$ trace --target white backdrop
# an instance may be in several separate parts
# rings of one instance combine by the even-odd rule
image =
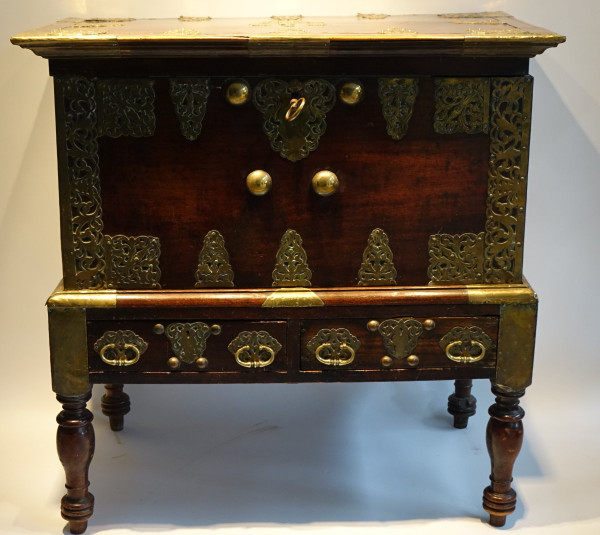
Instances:
[[[534,384],[525,397],[525,443],[515,469],[515,485],[521,501],[506,525],[526,534],[600,534],[600,499],[598,359],[595,332],[600,322],[597,276],[599,261],[600,76],[598,67],[600,3],[593,0],[391,1],[322,0],[245,2],[235,1],[77,0],[2,0],[0,15],[0,343],[2,358],[0,415],[4,423],[0,451],[0,534],[60,533],[64,526],[57,509],[65,480],[54,447],[55,419],[59,406],[50,390],[45,299],[61,277],[52,92],[46,61],[9,44],[10,35],[66,17],[175,17],[180,15],[267,16],[274,14],[353,15],[358,12],[423,13],[505,10],[519,18],[567,35],[568,42],[530,62],[535,84],[526,240],[525,272],[541,298]],[[267,386],[128,387],[133,407],[122,434],[111,433],[99,409],[99,387],[91,403],[96,416],[97,452],[89,475],[97,507],[88,533],[269,533],[490,533],[479,500],[489,472],[484,436],[487,406],[492,402],[488,383],[480,380],[474,389],[480,409],[465,431],[453,430],[444,408],[452,383]]]

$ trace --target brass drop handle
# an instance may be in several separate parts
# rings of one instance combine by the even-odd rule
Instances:
[[[303,109],[306,103],[306,101],[304,97],[297,98],[299,99],[293,98],[290,101],[290,105],[285,115],[285,119],[289,122],[293,121],[299,116]]]
[[[129,366],[135,364],[139,359],[141,354],[139,348],[132,344],[126,343],[122,345],[122,348],[117,349],[115,343],[110,343],[102,347],[99,354],[104,363],[114,366]],[[111,349],[115,350],[117,358],[111,359],[106,357],[105,353]],[[128,349],[132,350],[134,354],[133,358],[128,358],[126,353]]]
[[[250,345],[245,345],[236,350],[234,357],[237,363],[241,366],[247,368],[253,368],[266,367],[273,363],[275,356],[275,352],[271,347],[260,344],[256,352],[251,352],[250,349],[251,349]],[[261,356],[264,351],[268,354],[268,358],[266,360]]]
[[[325,365],[338,366],[346,366],[353,362],[355,357],[355,350],[349,345],[343,342],[339,345],[339,351],[334,351],[332,343],[326,342],[317,347],[315,351],[315,355],[318,361]],[[328,357],[325,357],[320,354],[325,350],[331,351],[332,356]],[[341,358],[341,354],[346,350],[350,355],[346,358]]]
[[[485,346],[480,342],[476,340],[470,340],[470,346],[465,346],[463,341],[458,340],[448,344],[445,349],[446,356],[452,361],[462,363],[473,363],[481,360],[485,357],[486,350]],[[479,353],[474,356],[470,353],[470,347],[479,347]],[[452,352],[453,348],[460,346],[461,350],[460,355],[453,355]]]

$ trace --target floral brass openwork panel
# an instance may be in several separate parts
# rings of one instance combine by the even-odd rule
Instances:
[[[254,105],[263,114],[263,130],[270,142],[271,148],[285,158],[291,161],[297,161],[306,157],[317,148],[320,139],[326,129],[326,115],[334,106],[336,98],[336,89],[328,80],[316,79],[300,82],[296,80],[288,82],[277,79],[265,79],[256,85],[253,96]],[[290,115],[290,110],[295,102],[302,102],[302,106],[294,110],[298,112]]]
[[[171,348],[176,357],[182,361],[190,364],[201,358],[206,348],[206,343],[208,338],[211,334],[211,330],[210,326],[202,322],[195,322],[193,323],[170,323],[165,329],[165,333],[171,344]]]
[[[99,113],[98,114],[98,134],[115,138],[121,136],[144,137],[153,136],[155,129],[154,100],[155,96],[152,80],[108,79],[100,79],[97,83]]]
[[[160,248],[160,241],[158,237],[144,236],[131,236],[117,235],[113,236],[105,235],[105,243],[107,275],[107,284],[109,288],[159,289],[161,273],[159,266]]]
[[[438,234],[429,237],[429,262],[428,275],[431,282],[448,282],[468,284],[481,283],[483,270],[483,250],[484,234],[465,233],[460,235]]]
[[[382,337],[384,346],[389,356],[398,359],[403,359],[410,355],[414,350],[423,331],[423,325],[418,320],[412,319],[388,319],[381,322],[377,328]]]
[[[117,331],[107,331],[94,343],[94,349],[100,356],[103,362],[112,366],[129,366],[135,364],[146,350],[149,345],[138,335],[130,330],[119,330]]]
[[[308,266],[306,250],[302,247],[302,237],[294,230],[288,229],[281,238],[280,246],[277,252],[275,268],[272,273],[274,287],[304,287],[311,286],[311,279],[312,273]]]
[[[356,353],[360,347],[361,343],[351,332],[344,328],[336,329],[320,329],[317,334],[308,341],[306,346],[315,356],[318,361],[326,365],[338,367],[348,365],[354,361]]]
[[[178,119],[181,132],[186,139],[192,141],[198,137],[202,129],[202,124],[206,111],[208,98],[210,91],[209,82],[209,78],[187,79],[182,79],[174,78],[170,80],[170,93],[176,115]]]
[[[492,339],[479,327],[475,326],[465,327],[457,326],[452,329],[441,338],[439,345],[445,353],[447,358],[455,362],[464,363],[473,363],[482,360],[487,352],[493,345]]]
[[[363,253],[363,260],[358,275],[358,286],[376,286],[395,285],[397,272],[393,262],[393,255],[389,243],[389,239],[386,233],[382,229],[376,228],[370,233],[367,246]]]
[[[245,368],[263,368],[268,366],[273,363],[276,355],[282,347],[278,340],[273,337],[266,331],[244,331],[239,333],[237,337],[230,342],[228,349],[234,356],[237,364]]]
[[[63,263],[65,267],[65,279],[77,289],[99,289],[105,287],[105,265],[103,228],[100,189],[97,130],[96,88],[94,80],[77,76],[72,77],[56,77],[57,98],[63,105],[57,108],[63,119],[62,124],[57,125],[60,133],[61,126],[65,129],[57,142],[63,142],[64,159],[60,167],[61,177],[61,205],[70,207],[70,221],[62,220],[63,243],[70,243],[69,250],[63,254]],[[70,241],[64,233],[68,231],[71,235]]]
[[[470,133],[468,134],[487,133],[489,129],[489,112],[490,78],[438,78],[434,80],[435,86],[434,98],[435,102],[434,129],[438,134]]]
[[[523,246],[530,129],[531,121],[532,77],[526,76],[511,78],[496,78],[492,80],[490,146],[490,164],[488,180],[487,219],[485,224],[484,283],[519,283],[522,279]]]
[[[233,287],[234,274],[231,266],[229,262],[229,256],[225,247],[224,238],[218,230],[213,230],[208,232],[204,239],[203,246],[200,252],[198,267],[195,276],[196,280],[195,287],[210,287],[214,288],[223,287]]]
[[[408,125],[413,113],[413,108],[418,92],[418,79],[412,78],[380,78],[378,84],[379,85],[378,92],[382,107],[382,111],[386,122],[387,132],[394,140],[399,140],[404,137],[408,129]]]

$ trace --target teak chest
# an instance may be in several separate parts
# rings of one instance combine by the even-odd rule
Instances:
[[[492,525],[501,526],[516,504],[511,472],[522,441],[520,398],[531,381],[538,298],[522,277],[523,245],[533,80],[528,74],[529,58],[564,41],[564,37],[518,21],[502,12],[416,16],[360,15],[340,18],[274,17],[263,19],[214,19],[194,16],[168,20],[70,19],[13,37],[13,42],[49,59],[55,90],[63,281],[48,301],[53,388],[61,405],[57,442],[68,485],[61,509],[72,533],[83,533],[94,508],[87,475],[94,448],[92,415],[86,408],[94,382],[107,385],[101,408],[117,431],[131,405],[123,384],[456,380],[447,407],[458,429],[476,412],[471,380],[489,378],[496,398],[491,407],[486,439],[492,463],[491,484],[484,490],[483,504]]]

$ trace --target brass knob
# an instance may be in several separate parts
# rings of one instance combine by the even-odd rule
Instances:
[[[356,82],[346,82],[341,86],[339,93],[339,97],[342,102],[348,105],[352,106],[358,104],[362,99],[364,95],[363,87],[360,83]]]
[[[226,90],[225,96],[228,102],[233,105],[237,106],[242,105],[249,101],[251,93],[250,87],[247,82],[243,81],[236,81],[231,83],[230,83]]]
[[[372,320],[367,323],[367,329],[372,332],[374,332],[378,331],[380,323],[376,320]]]
[[[270,191],[272,184],[272,180],[270,174],[263,170],[255,170],[248,174],[246,180],[246,184],[248,189],[252,194],[256,196],[260,196],[264,195]]]
[[[391,366],[393,362],[393,359],[389,356],[385,356],[381,358],[381,362],[380,360],[382,366],[387,368]]]
[[[335,173],[327,170],[322,170],[315,174],[312,179],[312,186],[314,191],[321,196],[329,196],[337,191],[339,184],[339,180]]]
[[[432,319],[427,319],[423,321],[423,326],[425,330],[430,331],[434,329],[436,325],[435,321]]]
[[[407,364],[411,367],[415,367],[419,365],[419,358],[418,356],[414,354],[407,357]]]
[[[153,332],[158,335],[164,334],[165,330],[164,325],[160,324],[155,324],[153,328]]]
[[[172,357],[168,359],[168,365],[171,369],[175,370],[179,368],[181,363],[180,360],[176,357]]]
[[[208,364],[208,360],[206,358],[202,357],[195,360],[196,364],[199,369],[203,369],[207,368]]]
[[[221,332],[221,326],[217,324],[213,324],[210,328],[211,334],[214,335],[219,335]]]

